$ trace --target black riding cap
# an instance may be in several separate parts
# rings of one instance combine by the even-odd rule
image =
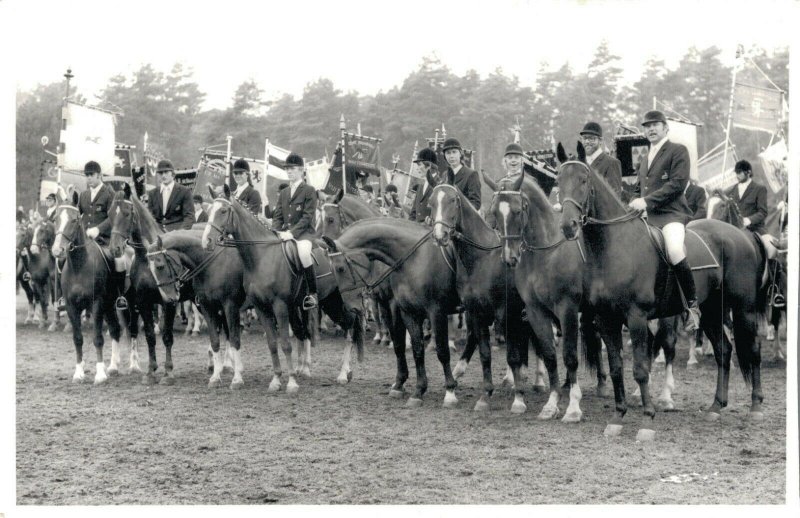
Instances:
[[[88,176],[94,174],[101,174],[101,168],[100,164],[95,161],[90,161],[85,164],[84,169],[84,174]]]
[[[504,154],[504,157],[510,154],[514,154],[523,155],[523,150],[520,144],[516,143],[511,143],[506,146]]]
[[[304,165],[304,161],[302,157],[296,153],[292,152],[286,158],[285,163],[286,167],[296,166],[303,167]]]
[[[644,117],[644,121],[640,124],[643,126],[651,123],[660,122],[666,124],[667,122],[665,115],[660,111],[656,110],[652,110],[647,112]]]
[[[743,172],[748,173],[752,173],[752,167],[750,163],[746,160],[739,160],[735,165],[735,173]]]
[[[166,159],[158,162],[156,170],[157,173],[174,172],[174,167],[171,161]]]
[[[598,123],[594,122],[587,122],[580,133],[580,135],[592,135],[602,139],[602,128]]]
[[[443,152],[445,152],[450,149],[458,149],[462,151],[463,151],[460,142],[455,138],[449,138],[444,141],[443,146]]]
[[[419,151],[416,158],[413,162],[420,162],[424,161],[432,163],[437,163],[437,158],[436,154],[431,148],[425,147]]]
[[[234,162],[233,169],[233,174],[242,173],[242,172],[246,173],[250,171],[249,164],[246,160],[242,159],[238,159]]]

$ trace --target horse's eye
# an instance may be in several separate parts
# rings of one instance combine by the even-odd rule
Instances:
[[[339,273],[344,273],[344,267],[340,266],[336,268]]]
[[[332,224],[334,223],[334,218],[330,217],[329,217],[327,218],[326,219],[327,223]]]

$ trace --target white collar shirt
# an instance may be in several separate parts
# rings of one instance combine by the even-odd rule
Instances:
[[[100,182],[96,187],[90,188],[91,197],[91,201],[94,202],[98,194],[102,188],[104,183]]]
[[[161,194],[163,206],[162,208],[165,210],[171,195],[175,182],[174,181],[167,185],[162,184],[161,189]]]
[[[241,199],[241,197],[249,185],[247,182],[245,182],[238,186],[236,191],[235,194],[236,199]]]
[[[661,141],[654,145],[650,147],[648,155],[648,168],[651,167],[656,156],[665,143],[668,141],[668,137],[664,137]]]
[[[299,186],[303,181],[302,179],[297,181],[290,184],[290,198],[293,197],[296,191]]]
[[[737,187],[739,198],[741,199],[744,193],[750,184],[752,179],[748,179],[747,181],[738,184]]]
[[[591,155],[587,157],[587,164],[590,165],[598,158],[603,151],[602,147],[598,147],[596,151]]]
[[[460,171],[462,168],[462,164],[459,164],[456,168],[452,168],[453,170],[454,175],[457,175]]]

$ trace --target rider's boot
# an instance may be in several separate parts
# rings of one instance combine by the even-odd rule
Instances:
[[[309,310],[317,307],[318,304],[316,278],[314,269],[314,265],[304,268],[304,276],[308,289],[308,293],[304,299],[302,304],[303,306],[303,310]]]
[[[692,273],[687,259],[684,259],[677,264],[673,266],[677,280],[681,288],[686,301],[686,305],[687,315],[685,329],[688,332],[694,332],[700,327],[700,312],[696,296],[696,289]]]

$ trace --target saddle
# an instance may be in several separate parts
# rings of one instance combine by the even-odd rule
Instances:
[[[291,240],[282,242],[282,250],[286,261],[293,276],[296,277],[302,274],[304,269],[300,260],[297,244],[294,240]],[[317,278],[333,274],[328,261],[320,261],[320,256],[324,255],[326,251],[316,240],[312,249],[312,257]],[[320,272],[320,265],[327,264],[326,272]]]

